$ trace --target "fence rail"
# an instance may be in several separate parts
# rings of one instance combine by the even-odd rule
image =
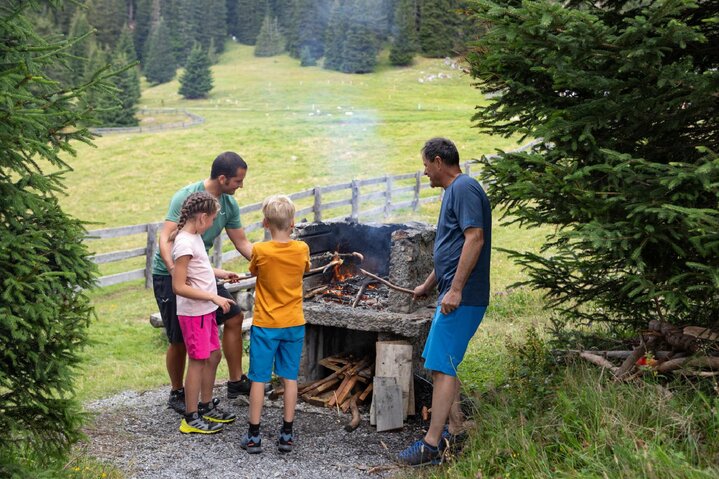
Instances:
[[[157,125],[122,127],[103,127],[91,128],[92,132],[99,135],[118,133],[141,133],[162,131],[172,129],[186,128],[204,123],[205,119],[198,115],[186,110],[174,109],[142,109],[137,112],[141,114],[179,114],[184,116],[188,119],[181,121],[161,124]]]
[[[416,210],[419,206],[440,200],[443,190],[439,189],[437,194],[421,197],[421,192],[431,187],[428,183],[422,183],[422,170],[418,172],[383,176],[311,188],[287,195],[294,201],[312,200],[311,205],[298,208],[295,215],[295,221],[309,220],[308,215],[312,216],[311,221],[333,221],[345,218],[355,221],[365,218],[382,215],[386,217],[395,211],[405,208]],[[99,285],[103,287],[144,278],[146,287],[152,288],[152,260],[158,248],[158,234],[163,222],[126,226],[89,231],[86,239],[91,240],[116,238],[145,233],[146,237],[145,247],[136,248],[93,255],[92,260],[97,264],[105,264],[137,257],[145,256],[145,267],[110,275],[103,276],[98,279]],[[211,259],[215,267],[220,267],[225,262],[239,257],[240,253],[233,248],[223,253],[223,246],[228,237],[224,232],[214,241]],[[261,211],[261,202],[240,207],[240,213],[245,216]],[[324,219],[324,212],[348,206],[352,207],[350,213]],[[262,229],[262,220],[243,225],[245,232],[249,233]],[[350,197],[328,201],[323,196],[349,190]],[[462,166],[466,174],[475,178],[480,173],[472,169],[473,162],[465,162]],[[515,152],[525,150],[536,144],[538,140],[518,148]],[[374,191],[362,193],[360,188],[373,187]],[[362,205],[370,203],[370,208],[362,210]],[[395,185],[402,182],[411,184]]]

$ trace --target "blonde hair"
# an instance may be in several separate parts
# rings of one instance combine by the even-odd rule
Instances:
[[[270,225],[279,230],[287,230],[291,227],[295,212],[295,205],[289,197],[284,195],[274,195],[267,198],[263,201],[262,210],[264,216]]]
[[[220,209],[220,205],[217,199],[207,192],[195,192],[188,196],[183,203],[176,230],[170,234],[169,240],[173,241],[177,235],[184,227],[188,219],[193,218],[195,215],[204,213],[210,215],[215,213]]]

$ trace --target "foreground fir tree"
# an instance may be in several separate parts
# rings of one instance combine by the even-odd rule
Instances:
[[[541,138],[541,142],[529,151],[484,160],[483,176],[495,205],[502,206],[506,220],[529,226],[553,226],[541,254],[515,252],[511,255],[529,271],[531,286],[545,290],[553,305],[562,309],[570,320],[609,322],[621,327],[645,327],[652,318],[709,326],[719,319],[719,133],[719,32],[716,21],[719,10],[717,2],[680,0],[644,2],[544,1],[498,2],[478,1],[480,20],[492,26],[468,60],[483,92],[496,95],[488,105],[480,106],[475,118],[481,130],[507,137]]]
[[[71,170],[65,159],[74,154],[73,142],[91,142],[92,135],[82,126],[88,119],[81,100],[89,88],[107,87],[102,74],[93,76],[94,85],[62,86],[48,79],[45,72],[49,65],[68,61],[68,40],[50,44],[36,34],[28,18],[31,11],[48,5],[56,7],[62,2],[43,2],[28,0],[0,1],[0,37],[3,41],[0,57],[4,72],[0,81],[0,209],[0,478],[48,477],[67,463],[69,449],[81,436],[82,409],[73,396],[75,376],[81,350],[86,343],[92,310],[87,290],[94,285],[96,269],[83,242],[86,232],[81,222],[65,213],[57,200],[64,190],[63,173]]]
[[[179,80],[180,84],[179,94],[188,99],[193,99],[206,98],[213,87],[212,74],[210,68],[210,61],[207,53],[200,44],[196,44],[190,54],[184,71]]]

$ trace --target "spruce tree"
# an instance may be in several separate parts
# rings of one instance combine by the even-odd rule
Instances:
[[[144,47],[150,33],[152,25],[152,4],[153,0],[136,0],[135,7],[135,23],[133,33],[133,39],[136,51],[136,58],[143,60]]]
[[[256,40],[260,30],[267,8],[267,0],[238,0],[237,5],[237,22],[235,29],[237,41],[246,45],[255,45]]]
[[[175,58],[171,40],[170,33],[162,17],[154,27],[146,44],[146,50],[144,56],[143,71],[148,81],[152,84],[159,84],[168,82],[174,78],[176,70]]]
[[[206,98],[212,89],[213,85],[212,74],[210,68],[210,62],[207,53],[198,42],[194,47],[189,57],[184,71],[179,80],[180,84],[179,94],[188,99],[193,99]]]
[[[111,69],[117,72],[111,79],[111,83],[114,88],[113,92],[106,92],[95,96],[95,104],[91,105],[96,111],[96,124],[103,127],[115,127],[134,126],[139,123],[136,117],[137,107],[140,97],[140,82],[139,73],[136,67],[130,65],[125,51],[117,50],[110,58]]]
[[[268,11],[268,15],[266,16],[261,29],[258,35],[254,51],[254,55],[258,57],[268,57],[277,55],[283,52],[284,50],[285,41],[280,31],[278,21],[275,17],[271,19]]]
[[[291,29],[290,29],[287,48],[291,56],[298,59],[304,47],[309,48],[311,55],[314,59],[319,59],[324,55],[326,31],[328,24],[331,9],[327,0],[297,0],[292,13]]]
[[[223,53],[225,46],[225,42],[227,38],[227,9],[226,0],[206,0],[205,10],[200,18],[200,29],[198,37],[195,39],[209,52],[211,42],[214,45],[215,53]]]
[[[97,40],[99,44],[110,47],[114,46],[122,31],[123,26],[129,21],[126,0],[89,0],[86,4],[89,23],[97,29]]]
[[[77,9],[71,21],[68,36],[71,38],[77,39],[70,48],[70,53],[72,56],[68,62],[68,74],[64,76],[66,84],[76,84],[82,79],[86,60],[90,51],[95,47],[95,35],[89,32],[95,31],[88,21],[85,13],[83,9]],[[85,38],[79,39],[84,36]]]
[[[530,286],[542,290],[568,321],[605,322],[620,328],[644,328],[651,319],[707,326],[715,324],[719,314],[719,105],[715,92],[719,91],[719,31],[716,27],[719,5],[711,1],[599,2],[579,0],[561,3],[550,1],[499,2],[484,0],[478,2],[480,20],[491,26],[468,57],[472,72],[483,92],[495,94],[491,103],[479,106],[475,119],[480,130],[506,137],[541,138],[532,150],[483,160],[483,176],[495,205],[502,209],[505,221],[552,228],[540,255],[515,251],[512,257],[528,270]]]
[[[389,59],[392,65],[401,66],[406,66],[412,63],[417,47],[417,0],[399,0],[397,4],[396,11],[394,17],[393,36]]]
[[[91,143],[92,135],[83,125],[88,118],[80,100],[88,89],[107,87],[101,75],[90,84],[66,86],[53,81],[45,75],[48,66],[68,61],[70,39],[49,43],[36,33],[28,17],[45,2],[30,0],[7,0],[0,3],[0,37],[3,41],[0,57],[4,73],[0,77],[0,102],[3,106],[0,124],[0,301],[0,446],[0,478],[46,477],[62,471],[72,444],[81,438],[82,408],[74,396],[77,368],[81,360],[80,354],[88,339],[87,331],[92,315],[92,306],[87,291],[93,287],[97,271],[83,242],[86,232],[82,222],[63,211],[58,200],[65,190],[64,174],[71,169],[67,161],[73,155],[75,142]]]
[[[127,24],[123,28],[119,38],[114,47],[115,52],[122,52],[125,56],[128,63],[133,63],[138,60],[134,43],[132,31],[130,29]]]
[[[327,47],[325,51],[323,66],[326,69],[339,71],[342,65],[342,58],[346,36],[345,34],[349,24],[349,15],[348,4],[335,0],[332,6],[329,20],[326,31],[325,42]]]
[[[443,57],[450,56],[454,54],[453,48],[455,43],[455,38],[458,34],[457,29],[458,16],[457,9],[458,6],[455,0],[419,0],[420,12],[420,17],[418,38],[422,54],[429,57]]]
[[[339,70],[346,73],[368,73],[373,71],[376,65],[379,48],[379,41],[375,32],[375,18],[376,10],[369,9],[368,0],[352,0],[349,18],[349,28],[347,29],[342,51],[342,62]]]

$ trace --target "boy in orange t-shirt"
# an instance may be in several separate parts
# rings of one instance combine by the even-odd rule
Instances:
[[[284,400],[283,421],[278,440],[278,449],[282,452],[292,451],[294,440],[292,431],[298,392],[297,381],[304,338],[304,318],[302,306],[302,293],[303,275],[310,267],[309,248],[304,242],[292,240],[290,235],[294,225],[295,206],[287,196],[277,195],[267,198],[263,203],[263,226],[270,231],[272,240],[254,244],[249,268],[251,273],[257,277],[253,321],[250,336],[250,368],[248,376],[252,382],[250,393],[249,418],[249,431],[240,444],[248,453],[262,453],[260,429],[261,414],[264,400],[264,384],[270,381],[274,363],[275,373],[281,378],[284,388]]]

